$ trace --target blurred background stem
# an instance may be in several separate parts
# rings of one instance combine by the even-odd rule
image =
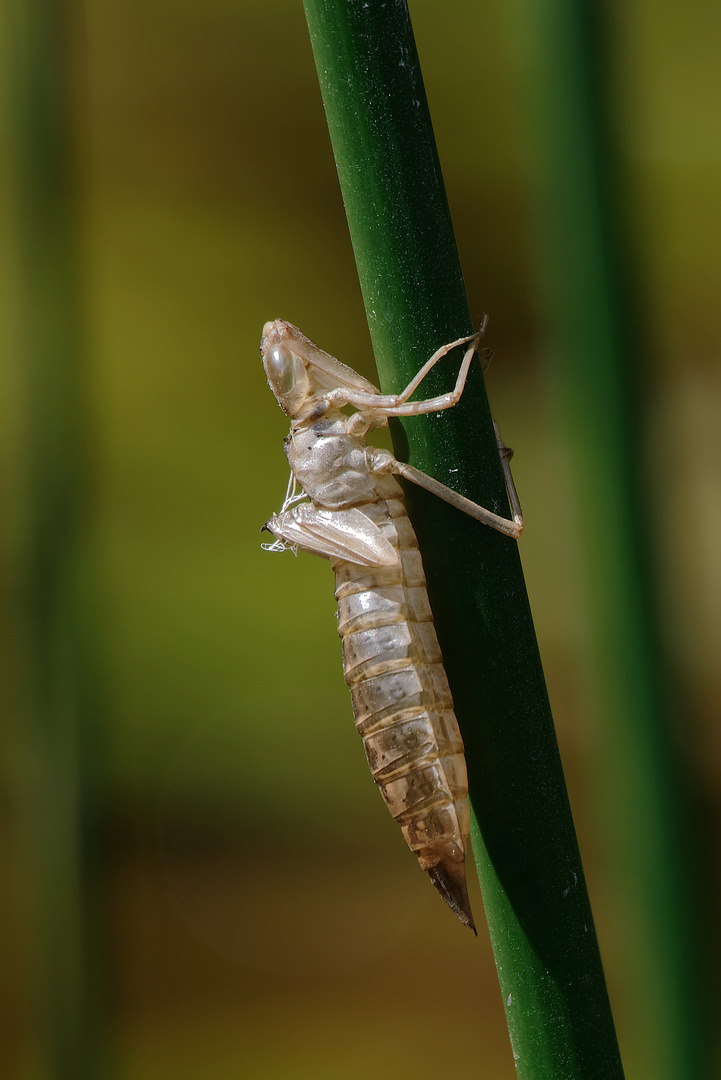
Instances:
[[[417,491],[408,490],[409,509],[419,537],[435,619],[465,743],[472,803],[478,824],[474,846],[517,1069],[521,1078],[612,1078],[623,1074],[516,544]],[[406,4],[348,3],[342,0],[305,0],[306,13],[375,353],[384,392],[400,390],[437,346],[473,329],[469,311]],[[482,378],[476,365],[460,406],[443,414],[396,425],[393,436],[396,454],[494,510],[508,512]],[[448,388],[452,377],[436,370],[424,385],[424,397]]]
[[[632,923],[626,969],[639,1010],[637,1037],[642,1044],[645,1075],[672,1080],[713,1076],[708,1025],[709,984],[700,961],[706,911],[699,884],[696,837],[691,830],[680,741],[674,727],[674,699],[659,639],[654,547],[647,507],[648,480],[644,468],[644,402],[641,391],[648,363],[642,291],[634,279],[631,233],[625,219],[612,108],[614,87],[609,52],[608,9],[582,0],[546,0],[538,5],[521,1],[512,7],[511,31],[519,69],[524,72],[529,125],[540,174],[536,207],[537,275],[541,302],[549,313],[556,386],[577,486],[597,664],[596,681],[608,749],[602,802],[610,823],[614,855],[623,865],[626,912]]]
[[[19,518],[16,528],[13,620],[18,679],[19,807],[31,982],[32,1044],[41,1076],[59,1080],[92,1080],[104,1074],[97,1048],[101,1013],[95,835],[97,827],[97,709],[89,571],[90,472],[81,355],[77,194],[74,134],[71,50],[78,43],[72,5],[44,0],[11,0],[6,11],[13,137],[20,336],[19,365],[14,376],[18,389],[20,450],[17,483]]]

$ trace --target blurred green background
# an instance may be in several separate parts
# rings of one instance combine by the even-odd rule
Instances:
[[[515,1073],[487,934],[472,942],[425,882],[370,780],[341,674],[330,568],[320,560],[261,552],[259,526],[280,506],[288,475],[282,444],[287,425],[267,388],[257,350],[263,321],[283,316],[344,361],[374,379],[369,341],[300,0],[96,1],[71,9],[73,112],[77,149],[82,380],[89,425],[94,495],[92,536],[97,700],[101,902],[98,953],[106,980],[106,1056],[122,1080],[154,1078],[429,1077],[451,1066],[455,1075],[509,1078]],[[521,549],[628,1077],[646,1075],[627,963],[633,930],[605,807],[614,796],[604,716],[603,675],[593,655],[578,507],[552,383],[533,221],[536,175],[522,57],[500,2],[477,5],[414,0],[411,13],[474,317],[490,312],[489,342],[497,356],[487,378],[492,407],[510,446],[527,525]],[[654,362],[644,371],[645,445],[650,481],[644,505],[657,545],[662,632],[674,678],[712,884],[716,888],[721,757],[719,664],[721,593],[721,393],[719,41],[721,14],[698,0],[683,6],[632,0],[611,10],[614,105],[631,236]],[[39,981],[32,914],[37,890],[23,817],[33,752],[16,687],[17,648],[12,612],[4,623],[1,848],[8,871],[0,896],[0,1039],[7,1077],[47,1080],[34,1025]],[[9,153],[0,164],[1,279],[5,596],[12,597],[23,508],[21,252],[18,179]],[[3,83],[3,137],[11,127],[12,95]],[[6,23],[3,56],[13,46]]]

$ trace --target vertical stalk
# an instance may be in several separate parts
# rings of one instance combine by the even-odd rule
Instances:
[[[13,0],[6,10],[12,117],[21,320],[17,380],[20,394],[18,510],[14,605],[22,775],[20,784],[32,973],[33,1044],[43,1075],[58,1080],[93,1080],[102,1074],[96,1048],[99,1012],[98,948],[91,935],[96,917],[93,850],[97,716],[87,617],[88,459],[80,366],[76,193],[72,164],[68,8],[45,0]]]
[[[408,490],[409,508],[422,550],[434,615],[466,748],[472,806],[475,816],[474,847],[518,1074],[525,1080],[609,1080],[623,1076],[586,888],[516,544],[420,491]],[[406,3],[305,0],[306,13],[375,353],[384,392],[400,390],[438,345],[471,331],[472,327]],[[509,514],[481,371],[475,366],[460,406],[436,416],[410,418],[392,431],[397,455],[493,510]],[[445,367],[424,384],[429,395],[448,389],[454,378]]]
[[[615,749],[606,764],[611,786],[608,800],[633,928],[628,941],[626,970],[634,1005],[634,1022],[645,1075],[673,1080],[711,1076],[710,1048],[704,1021],[708,996],[697,949],[704,906],[694,885],[693,838],[688,830],[679,765],[681,753],[673,734],[669,690],[658,637],[652,578],[653,555],[644,500],[640,386],[643,374],[642,308],[629,270],[630,253],[617,180],[618,164],[611,135],[608,36],[601,5],[581,0],[545,0],[516,6],[517,27],[534,50],[521,61],[531,80],[527,94],[542,176],[537,231],[540,282],[552,321],[557,380],[581,503],[599,673],[600,707]]]

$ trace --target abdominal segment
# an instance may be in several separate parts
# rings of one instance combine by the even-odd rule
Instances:
[[[390,567],[364,567],[342,560],[333,560],[338,604],[338,632],[342,639],[344,676],[350,687],[356,724],[363,740],[371,771],[392,814],[401,827],[406,840],[438,890],[461,921],[475,930],[466,888],[465,857],[469,827],[466,769],[462,742],[428,602],[424,573],[417,541],[400,499],[392,499],[361,507],[399,552],[399,563]]]

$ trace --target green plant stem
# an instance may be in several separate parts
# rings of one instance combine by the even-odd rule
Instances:
[[[513,36],[534,44],[518,62],[526,76],[529,123],[540,168],[537,222],[538,276],[551,324],[558,391],[579,492],[597,661],[598,701],[609,745],[605,774],[613,780],[604,811],[615,836],[615,859],[622,865],[624,902],[632,928],[626,948],[626,977],[633,1000],[634,1036],[644,1076],[677,1080],[714,1075],[705,1017],[710,996],[697,946],[711,931],[703,928],[704,909],[694,865],[694,839],[684,805],[680,747],[673,731],[668,681],[658,637],[648,512],[644,502],[641,384],[645,354],[642,328],[644,312],[630,272],[629,229],[625,227],[610,113],[613,87],[608,31],[601,6],[578,0],[515,3]]]
[[[14,638],[18,683],[19,792],[31,973],[32,1047],[42,1075],[57,1080],[95,1080],[104,1074],[104,1057],[98,1051],[101,1008],[95,835],[97,827],[97,705],[88,610],[89,455],[80,369],[80,329],[77,272],[77,219],[71,131],[68,6],[33,0],[12,0],[6,12],[12,114],[20,304],[20,344],[16,376],[19,392],[18,512],[14,574]]]
[[[524,1080],[609,1080],[623,1076],[583,873],[516,544],[422,492],[408,489],[408,505],[422,550],[434,615],[466,747],[474,825],[474,848],[518,1074]],[[401,3],[305,0],[306,14],[383,391],[400,390],[437,346],[472,330],[471,322],[407,8]],[[480,367],[474,366],[461,404],[449,412],[396,424],[393,434],[396,455],[498,513],[509,514]],[[454,378],[445,365],[424,383],[424,395],[448,389]]]

